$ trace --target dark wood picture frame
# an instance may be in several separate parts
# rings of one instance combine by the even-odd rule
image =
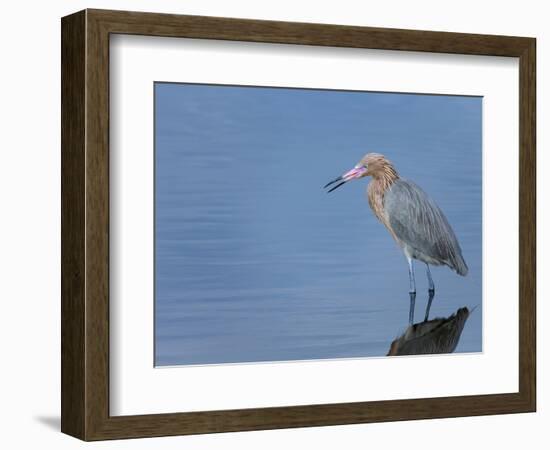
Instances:
[[[62,18],[62,345],[62,406],[61,427],[63,432],[85,440],[111,439],[345,424],[525,412],[536,411],[536,191],[536,141],[535,106],[536,40],[532,38],[344,26],[99,10],[85,10]],[[110,34],[126,34],[359,48],[515,57],[519,57],[519,167],[520,172],[519,203],[519,392],[498,394],[248,409],[126,416],[109,416],[109,38]]]

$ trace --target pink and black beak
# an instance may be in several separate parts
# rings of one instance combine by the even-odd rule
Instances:
[[[337,183],[339,183],[329,189],[326,193],[329,193],[333,191],[349,181],[355,179],[360,178],[366,174],[367,168],[363,166],[356,166],[352,169],[341,176],[333,180],[325,185],[324,188],[326,188]]]

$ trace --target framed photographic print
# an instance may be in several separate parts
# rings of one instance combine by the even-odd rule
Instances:
[[[85,440],[94,440],[419,419],[535,411],[536,404],[535,275],[535,39],[530,38],[97,10],[87,10],[62,18],[62,431]]]

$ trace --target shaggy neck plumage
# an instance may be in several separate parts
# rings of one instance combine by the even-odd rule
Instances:
[[[371,184],[375,184],[378,190],[379,188],[382,194],[393,184],[395,180],[399,178],[398,174],[394,167],[388,161],[384,161],[384,162],[379,169],[372,173],[372,179]]]
[[[367,192],[369,203],[376,217],[387,226],[386,219],[383,213],[384,209],[384,203],[383,198],[386,191],[399,177],[398,173],[388,160],[383,159],[377,161],[374,165],[374,169],[371,174],[372,179],[367,188]]]

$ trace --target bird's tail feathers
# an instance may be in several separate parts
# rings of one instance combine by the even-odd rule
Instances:
[[[467,265],[462,256],[463,255],[458,255],[458,256],[453,262],[452,266],[451,266],[456,272],[458,274],[462,276],[466,276],[469,270]]]

